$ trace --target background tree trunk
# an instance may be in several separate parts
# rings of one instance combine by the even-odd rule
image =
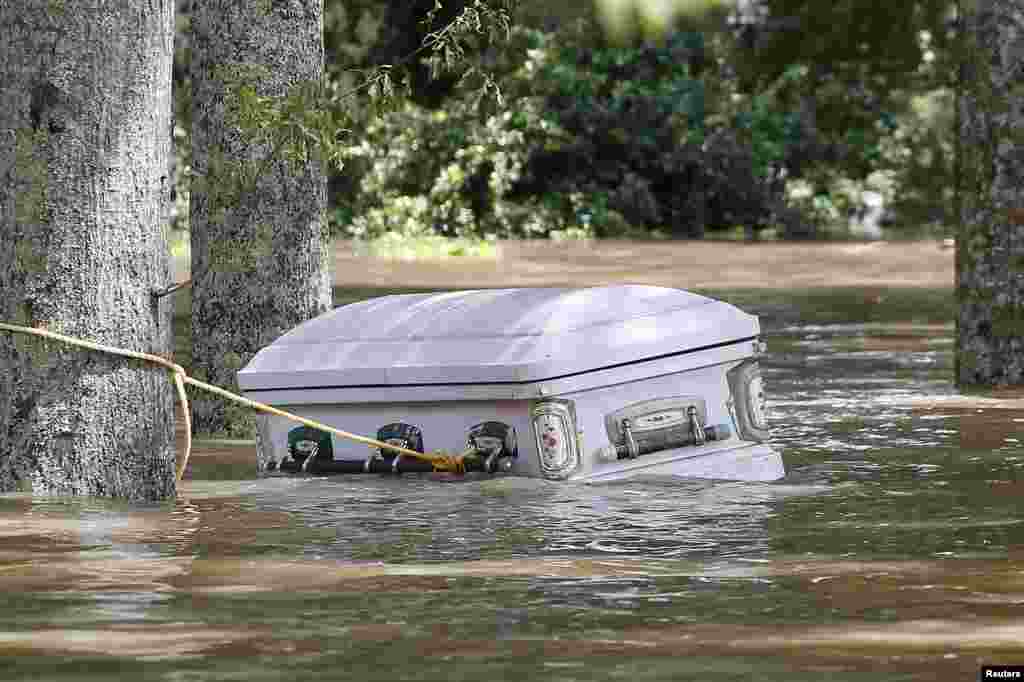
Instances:
[[[957,241],[957,295],[960,308],[957,326],[956,374],[959,386],[1024,384],[1024,225],[1014,219],[1024,207],[1024,0],[981,0],[960,2],[963,36],[960,108],[960,159],[959,194],[961,223]]]
[[[157,302],[150,294],[172,280],[165,225],[171,183],[169,177],[173,2],[140,3],[133,0],[101,0],[90,3],[62,3],[45,0],[0,2],[0,319],[137,350],[167,355],[171,347],[170,301]],[[27,490],[44,494],[79,494],[155,499],[174,495],[173,390],[165,369],[0,331],[0,491]]]
[[[192,111],[193,179],[191,202],[193,372],[197,377],[231,389],[237,388],[235,374],[258,350],[295,325],[330,308],[329,239],[325,232],[326,186],[324,171],[314,154],[304,161],[286,161],[280,151],[255,138],[239,121],[251,113],[239,96],[240,88],[251,87],[257,95],[282,100],[288,95],[320,83],[323,69],[322,0],[283,0],[248,2],[205,0],[192,5]],[[197,431],[247,437],[253,433],[253,417],[246,411],[205,395],[193,396],[193,423]]]

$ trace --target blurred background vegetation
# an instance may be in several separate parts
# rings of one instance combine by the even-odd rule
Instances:
[[[666,4],[602,0],[488,2],[511,10],[512,30],[468,34],[463,64],[456,72],[431,67],[429,50],[402,64],[427,38],[459,16],[475,0],[325,0],[325,33],[328,101],[343,110],[346,130],[332,154],[344,164],[330,175],[330,226],[335,236],[358,239],[368,250],[394,253],[415,242],[431,253],[486,254],[495,239],[520,238],[921,238],[952,234],[955,5],[935,0],[888,3],[875,0],[741,0],[739,4],[703,1],[699,12],[654,12]],[[175,67],[177,228],[187,229],[189,145],[188,2],[180,2]],[[375,68],[388,63],[397,95],[388,101],[363,93],[347,97]]]

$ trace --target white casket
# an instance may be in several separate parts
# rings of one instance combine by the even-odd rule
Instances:
[[[469,444],[485,456],[483,470],[560,480],[587,481],[612,480],[643,474],[746,480],[773,480],[785,475],[781,458],[767,443],[763,387],[756,359],[764,350],[757,318],[723,302],[681,290],[650,286],[622,285],[579,289],[549,288],[496,289],[385,296],[340,307],[296,327],[259,352],[237,376],[245,396],[343,430],[423,452],[462,452]],[[262,471],[352,472],[361,471],[412,471],[428,463],[376,449],[275,416],[259,416],[259,466]]]

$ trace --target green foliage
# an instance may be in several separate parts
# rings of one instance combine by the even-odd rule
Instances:
[[[228,92],[226,118],[258,153],[245,159],[229,158],[216,150],[210,150],[208,178],[216,178],[217,188],[211,194],[211,212],[215,219],[223,219],[226,212],[242,204],[242,198],[275,161],[282,159],[297,166],[314,162],[341,170],[347,143],[343,140],[354,120],[372,120],[394,109],[400,100],[397,96],[403,87],[408,95],[409,78],[403,64],[386,64],[360,73],[355,86],[347,89],[343,78],[299,84],[281,97],[261,95],[257,86],[266,75],[259,66],[234,64],[221,68],[216,75]],[[506,0],[473,0],[446,26],[428,34],[422,46],[405,61],[425,52],[433,70],[437,72],[453,70],[462,64],[477,35],[485,33],[494,37],[510,29]],[[187,89],[189,85],[186,68],[176,78],[177,89],[176,108],[187,120]],[[480,97],[492,91],[500,100],[500,93],[486,73],[470,67],[464,77],[480,75]],[[179,149],[179,167],[182,177],[186,177],[190,153],[188,139],[183,139]],[[336,6],[326,12],[330,25],[336,30],[344,20]],[[187,49],[179,52],[177,61],[188,63]],[[363,98],[358,109],[351,105],[355,97]],[[179,21],[179,28],[187,27],[187,18]]]
[[[186,264],[190,263],[190,239],[188,233],[183,230],[172,230],[170,235],[169,244],[171,256],[175,263],[179,263]]]
[[[893,226],[912,230],[923,236],[941,233],[944,227],[955,223],[952,205],[954,186],[953,109],[952,92],[941,89],[913,97],[908,111],[890,116],[888,120],[880,120],[874,136],[868,137],[858,131],[845,138],[853,148],[850,155],[861,161],[835,164],[818,162],[807,167],[799,178],[791,178],[786,186],[789,202],[799,207],[830,233],[842,235],[847,231],[849,218],[864,210],[866,192],[874,192],[882,196],[891,213]]]
[[[948,34],[942,27],[942,5],[916,2],[881,13],[861,0],[824,4],[801,0],[764,0],[770,20],[797,20],[788,30],[745,32],[738,47],[729,33],[711,28],[723,18],[721,8],[668,21],[659,41],[617,40],[615,32],[602,32],[588,3],[570,2],[553,7],[525,1],[515,28],[508,21],[512,2],[467,0],[384,4],[354,0],[328,3],[324,14],[330,77],[323,86],[308,86],[279,99],[259,97],[253,88],[237,88],[237,125],[273,154],[298,162],[312,158],[345,171],[336,181],[329,222],[333,231],[381,244],[422,241],[434,234],[457,239],[507,237],[699,236],[707,229],[785,225],[785,235],[810,234],[814,223],[837,228],[862,207],[866,190],[878,191],[908,220],[942,220],[935,207],[951,192],[952,145]],[[406,32],[417,25],[419,46],[412,58],[367,69],[341,68],[390,53],[374,41],[400,46],[391,33],[396,16]],[[417,67],[442,80],[460,68],[457,85],[434,88],[451,96],[417,104],[430,89],[416,74]]]
[[[734,92],[728,92],[728,102],[734,102],[733,106],[723,103],[725,113],[731,114],[731,124],[740,134],[740,139],[749,144],[754,162],[755,173],[760,177],[767,177],[773,168],[785,165],[790,153],[801,141],[803,132],[799,114],[789,108],[783,97],[785,93],[806,76],[807,68],[795,65],[787,69],[763,90],[747,99]]]
[[[547,97],[554,118],[570,129],[582,129],[612,117],[621,127],[630,115],[642,112],[646,118],[667,122],[675,116],[681,142],[693,142],[702,136],[704,120],[704,84],[691,73],[691,57],[704,51],[701,34],[673,32],[664,44],[639,47],[589,47],[591,27],[585,22],[578,22],[575,27],[556,36],[536,36],[543,52],[528,56],[526,71],[535,71],[534,92]],[[650,147],[657,142],[652,131],[642,130],[628,141]]]
[[[190,183],[191,165],[191,154],[190,135],[180,126],[175,124],[173,132],[173,189],[170,219],[171,226],[174,231],[180,232],[189,230],[189,216],[191,187]]]
[[[705,223],[730,225],[745,219],[766,219],[769,209],[766,185],[750,158],[718,134],[708,143],[706,87],[696,73],[705,48],[701,34],[676,32],[660,45],[625,46],[593,45],[593,26],[582,20],[554,34],[519,26],[512,30],[504,49],[488,58],[488,84],[514,104],[504,110],[481,96],[481,90],[459,90],[443,110],[432,112],[410,103],[378,120],[366,120],[363,138],[344,152],[344,160],[359,184],[336,217],[335,227],[356,238],[374,239],[390,231],[403,236],[433,232],[450,236],[547,237],[562,238],[664,236],[663,225],[676,234],[700,234]],[[783,153],[759,130],[774,123],[763,105],[749,119],[764,167]],[[710,196],[713,214],[704,211]]]
[[[375,257],[403,260],[438,259],[446,259],[451,258],[496,260],[500,256],[497,244],[494,239],[464,238],[448,238],[433,234],[403,235],[392,230],[370,241],[361,241],[356,243],[356,252]]]
[[[266,158],[282,159],[299,167],[313,160],[325,166],[334,166],[340,169],[342,161],[342,148],[340,138],[351,131],[345,127],[347,119],[344,111],[339,108],[320,84],[315,82],[299,84],[283,97],[260,96],[253,85],[257,79],[249,78],[238,83],[227,116],[254,145],[261,145],[272,151]],[[386,72],[370,86],[380,89],[384,96],[390,96],[394,90]]]
[[[638,35],[646,39],[658,39],[664,37],[680,19],[706,20],[727,10],[730,3],[720,0],[597,0],[596,5],[599,19],[606,33],[614,44],[626,44]]]
[[[23,129],[9,132],[13,142],[14,160],[11,176],[13,183],[20,191],[15,194],[14,208],[16,224],[46,223],[49,218],[49,210],[46,203],[49,180],[49,166],[45,160],[45,151],[50,142],[49,131],[44,125],[35,130]]]
[[[816,126],[828,135],[841,135],[850,130],[871,131],[881,112],[890,109],[892,98],[907,90],[926,90],[948,85],[949,73],[942,68],[936,69],[936,61],[949,66],[945,59],[952,36],[945,23],[951,3],[917,0],[880,7],[874,0],[841,0],[825,3],[808,0],[759,0],[756,4],[766,12],[765,21],[745,26],[741,40],[748,48],[734,52],[731,59],[738,73],[741,92],[760,92],[795,65],[806,65],[806,74],[795,95],[813,94],[816,100]]]
[[[785,141],[782,162],[801,204],[826,226],[844,226],[849,215],[863,208],[862,195],[868,189],[883,193],[899,224],[926,221],[949,222],[947,208],[954,184],[952,158],[953,149],[952,100],[948,95],[954,70],[952,47],[954,33],[948,21],[951,3],[918,1],[887,6],[884,12],[869,0],[842,0],[837,3],[817,3],[810,0],[759,0],[766,16],[741,30],[740,49],[730,50],[728,59],[738,72],[737,91],[752,100],[774,90],[770,111],[791,112],[788,130],[803,132],[792,138],[777,126],[760,129],[759,138]],[[802,76],[782,85],[785,75],[799,69]],[[767,142],[768,152],[776,151],[774,142]]]
[[[346,149],[344,157],[349,168],[361,176],[358,194],[341,214],[358,216],[341,226],[349,236],[372,241],[389,232],[404,237],[419,237],[434,233],[448,237],[489,236],[496,237],[544,237],[551,231],[570,227],[554,205],[543,206],[540,214],[507,200],[512,188],[522,175],[522,164],[533,145],[558,138],[556,127],[539,116],[536,102],[525,101],[517,112],[507,111],[487,117],[482,123],[470,105],[433,113],[408,102],[397,111],[369,123],[360,142]]]

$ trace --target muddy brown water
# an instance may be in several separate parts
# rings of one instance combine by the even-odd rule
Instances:
[[[512,275],[485,279],[489,286],[608,282],[621,258],[665,265],[650,281],[632,269],[620,278],[706,290],[761,315],[770,354],[764,363],[774,435],[790,473],[770,484],[652,478],[590,487],[526,480],[438,477],[254,478],[252,443],[199,441],[177,501],[159,505],[130,505],[101,500],[0,496],[0,680],[53,680],[505,679],[556,680],[974,680],[984,664],[1024,662],[1024,394],[958,395],[952,384],[951,254],[932,244],[774,246],[778,271],[739,246],[619,245],[592,254],[597,271],[573,254],[563,266],[554,250],[504,261]],[[459,286],[470,265],[346,261],[336,295],[340,302],[395,287],[427,289]],[[818,275],[830,252],[851,269]],[[902,279],[915,273],[936,279],[912,285]],[[542,264],[552,277],[533,280]]]
[[[814,287],[917,288],[949,288],[953,280],[953,250],[938,242],[812,242],[808,243],[699,241],[641,242],[611,240],[596,242],[568,241],[557,243],[546,241],[499,242],[499,260],[449,259],[445,261],[411,261],[361,258],[346,241],[336,244],[333,275],[337,287],[361,288],[369,285],[435,288],[478,288],[482,286],[590,286],[616,282],[669,286],[686,289],[797,289]]]

